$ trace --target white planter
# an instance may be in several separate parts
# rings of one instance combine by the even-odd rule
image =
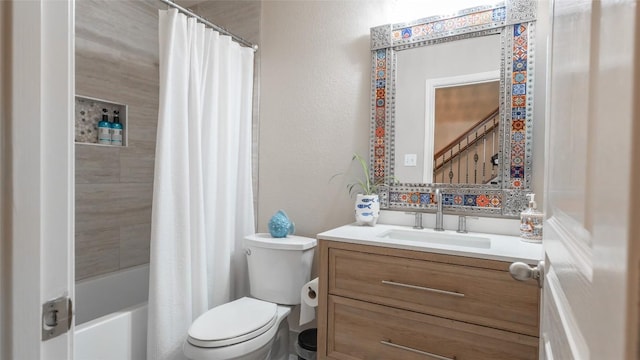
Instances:
[[[355,217],[357,225],[362,225],[375,226],[376,223],[379,216],[379,211],[380,207],[379,198],[377,194],[369,195],[358,194],[356,199],[355,206]]]

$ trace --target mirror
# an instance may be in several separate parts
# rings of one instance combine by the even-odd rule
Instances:
[[[433,194],[438,187],[443,194],[443,204],[450,213],[468,213],[495,216],[516,217],[527,204],[525,195],[529,192],[532,166],[533,80],[536,1],[510,0],[501,3],[462,10],[455,15],[433,17],[406,23],[382,25],[371,29],[372,69],[371,164],[375,181],[383,182],[393,177],[397,182],[385,187],[381,194],[381,209],[427,211],[435,207]]]
[[[395,177],[402,183],[487,183],[497,175],[496,166],[481,166],[490,163],[490,157],[498,153],[498,126],[491,127],[491,121],[498,123],[496,116],[488,117],[499,108],[499,86],[501,55],[500,35],[490,35],[437,44],[398,52],[397,59],[395,129]],[[479,154],[479,162],[472,162],[475,154]]]

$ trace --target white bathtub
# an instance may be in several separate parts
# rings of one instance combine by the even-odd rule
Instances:
[[[147,313],[148,281],[148,265],[137,267],[77,282],[76,291],[75,360],[133,360],[146,359]]]

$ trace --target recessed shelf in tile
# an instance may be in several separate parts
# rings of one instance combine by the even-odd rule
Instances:
[[[120,120],[123,127],[122,137],[122,148],[128,145],[127,135],[128,131],[127,110],[127,105],[117,103],[105,100],[76,95],[75,98],[75,143],[79,144],[105,146],[121,147],[117,145],[98,144],[98,124],[102,117],[103,109],[107,110],[110,122],[113,122],[114,111],[118,111]]]

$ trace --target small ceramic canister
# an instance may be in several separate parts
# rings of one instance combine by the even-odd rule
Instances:
[[[379,202],[379,196],[375,194],[373,195],[368,195],[358,194],[356,199],[355,206],[355,216],[357,225],[362,225],[375,226],[376,223],[379,216],[380,203]]]
[[[271,236],[275,238],[283,238],[294,233],[295,229],[294,223],[289,219],[287,215],[282,209],[277,212],[272,216],[268,224],[268,226]]]

